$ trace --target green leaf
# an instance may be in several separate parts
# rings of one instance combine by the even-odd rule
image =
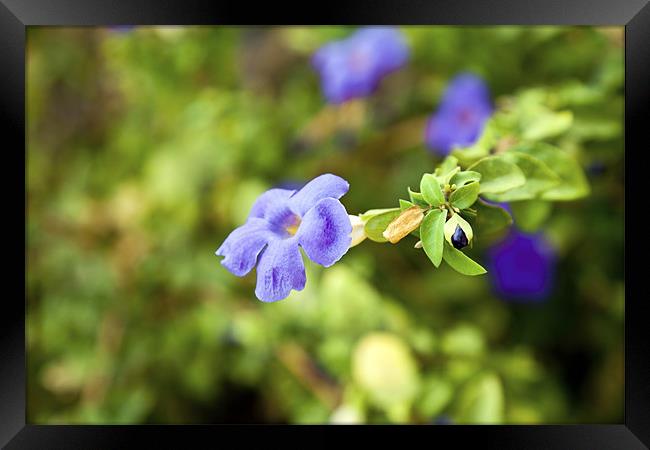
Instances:
[[[619,116],[613,117],[603,117],[596,115],[581,114],[580,116],[577,116],[570,130],[571,136],[579,140],[607,140],[615,138],[620,135],[622,126]]]
[[[470,166],[478,161],[483,158],[489,155],[489,149],[477,144],[473,145],[473,146],[465,148],[457,148],[452,151],[452,155],[458,158],[460,164],[464,167]]]
[[[435,267],[439,267],[442,260],[444,235],[443,231],[447,212],[437,209],[428,213],[425,217],[420,227],[420,233],[424,251],[433,263]]]
[[[422,395],[418,397],[418,402],[417,406],[420,413],[428,417],[436,416],[440,414],[451,400],[453,398],[454,390],[454,386],[448,381],[442,378],[431,378],[426,383],[422,390]]]
[[[502,155],[503,158],[515,164],[521,169],[525,176],[526,180],[525,184],[517,188],[512,189],[500,194],[492,194],[487,196],[488,199],[499,202],[504,202],[533,199],[544,191],[556,186],[561,182],[560,177],[549,168],[547,164],[532,155],[515,151],[509,151]]]
[[[501,381],[497,375],[491,372],[482,374],[468,382],[461,392],[457,404],[457,417],[459,422],[473,424],[495,424],[502,423],[504,416],[504,396],[503,387]]]
[[[441,339],[441,351],[446,354],[452,356],[478,356],[486,351],[485,339],[479,328],[468,324],[461,324],[446,332]]]
[[[439,184],[442,186],[449,183],[449,181],[455,174],[462,169],[458,166],[458,160],[454,156],[448,155],[439,167],[435,170],[434,175],[438,180]]]
[[[525,176],[519,167],[501,156],[490,156],[482,159],[468,168],[481,174],[480,193],[500,193],[521,186],[525,183]]]
[[[536,232],[539,228],[548,217],[552,209],[552,205],[550,202],[538,200],[515,202],[510,204],[518,228],[526,232]]]
[[[438,175],[443,176],[447,174],[453,170],[458,166],[458,159],[451,155],[446,157],[439,167],[439,171]]]
[[[424,207],[428,207],[429,205],[425,199],[424,198],[423,194],[416,192],[412,191],[409,186],[408,190],[409,196],[409,197],[412,203],[416,205]]]
[[[556,112],[548,110],[540,114],[535,114],[531,120],[527,120],[522,124],[523,130],[522,137],[527,140],[539,140],[551,137],[556,136],[566,131],[570,128],[573,121],[573,115],[571,111],[564,111]]]
[[[400,209],[402,211],[409,208],[413,206],[415,206],[415,204],[409,201],[401,199],[399,199]]]
[[[478,182],[481,178],[481,174],[477,172],[473,171],[460,171],[453,176],[450,181],[450,184],[455,184],[459,187],[464,185],[475,181]]]
[[[594,86],[586,85],[574,80],[568,81],[558,88],[555,94],[556,105],[561,107],[568,106],[576,106],[593,105],[605,98],[605,92]]]
[[[436,177],[432,174],[424,174],[421,180],[420,185],[421,192],[423,196],[427,203],[433,206],[437,206],[444,203],[445,201],[444,195],[440,187],[440,185]]]
[[[464,209],[469,207],[477,200],[480,188],[480,183],[476,182],[472,182],[458,188],[451,194],[449,199],[452,206],[456,207],[460,209]]]
[[[364,229],[369,239],[373,241],[382,243],[387,241],[382,235],[387,227],[401,212],[399,208],[394,208],[372,217],[366,222]]]
[[[488,156],[490,151],[496,144],[501,133],[495,116],[492,116],[485,124],[480,137],[475,143],[467,147],[454,149],[451,154],[458,159],[459,163],[464,166],[470,166],[482,158]]]
[[[479,264],[474,261],[462,252],[454,247],[445,240],[444,242],[443,259],[455,270],[462,274],[473,276],[486,273],[486,270]]]
[[[505,209],[498,206],[490,205],[480,200],[473,206],[477,211],[477,216],[474,222],[473,222],[476,234],[480,236],[488,235],[496,233],[513,224],[513,219]]]
[[[460,172],[461,168],[458,166],[446,174],[436,176],[437,179],[440,185],[443,186],[450,183],[451,178],[455,175]]]
[[[521,144],[513,148],[512,150],[533,156],[544,163],[554,172],[558,175],[561,181],[558,185],[543,192],[540,196],[541,199],[549,200],[564,201],[573,200],[584,197],[589,194],[590,188],[586,177],[582,169],[576,160],[569,154],[554,146],[543,143],[533,143],[531,144]]]
[[[369,210],[364,213],[359,215],[360,218],[365,222],[366,222],[373,217],[384,214],[384,213],[391,212],[396,210],[396,208],[385,208],[381,209],[373,209]]]
[[[464,219],[468,220],[472,220],[477,216],[476,212],[473,208],[469,208],[460,211],[459,215],[461,215]]]

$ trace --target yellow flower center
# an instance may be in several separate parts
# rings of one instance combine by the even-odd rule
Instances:
[[[293,236],[296,234],[301,222],[300,218],[298,216],[294,216],[291,222],[285,228],[285,229],[289,235]]]

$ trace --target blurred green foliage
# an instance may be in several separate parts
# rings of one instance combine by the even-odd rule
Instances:
[[[173,423],[268,422],[291,423],[438,423],[539,423],[622,422],[623,412],[623,28],[555,27],[403,27],[413,54],[407,67],[387,77],[373,97],[338,108],[326,106],[308,57],[324,42],[350,34],[348,27],[234,28],[212,27],[115,29],[30,27],[28,33],[27,277],[28,423]],[[329,270],[307,262],[307,288],[278,303],[264,304],[254,298],[255,274],[238,279],[225,270],[213,253],[228,233],[244,221],[253,202],[262,191],[282,183],[301,183],[328,171],[348,179],[352,190],[341,200],[352,214],[397,203],[406,186],[417,188],[421,175],[441,162],[423,147],[424,124],[452,75],[467,69],[485,77],[498,104],[537,105],[519,117],[523,131],[557,145],[575,157],[588,172],[592,195],[582,201],[555,204],[550,211],[533,214],[560,253],[554,294],[542,304],[509,304],[492,294],[488,276],[466,278],[443,265],[438,270],[412,246],[362,243]],[[475,244],[477,261],[491,241]]]

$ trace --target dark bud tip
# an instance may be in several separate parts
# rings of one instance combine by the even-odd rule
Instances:
[[[457,249],[462,249],[468,245],[468,241],[467,237],[461,227],[457,225],[457,226],[451,238],[452,245]]]

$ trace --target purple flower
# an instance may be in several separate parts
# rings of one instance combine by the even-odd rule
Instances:
[[[436,425],[450,425],[454,424],[453,420],[448,416],[443,414],[434,419],[433,424]]]
[[[545,299],[550,293],[553,286],[556,257],[555,251],[541,233],[529,234],[512,228],[508,236],[488,251],[488,272],[495,290],[504,298],[517,301],[537,301]]]
[[[122,25],[115,25],[117,26],[112,26],[108,27],[108,30],[115,33],[127,33],[131,31],[136,28],[136,26]]]
[[[409,58],[409,50],[403,37],[398,30],[388,27],[367,27],[359,30],[347,39],[331,42],[317,50],[312,59],[312,65],[320,74],[322,88],[325,96],[330,103],[338,104],[354,98],[365,97],[374,91],[383,77],[404,65]]]
[[[430,118],[425,131],[425,141],[430,148],[442,155],[446,155],[456,146],[462,147],[471,145],[480,137],[485,123],[492,113],[493,108],[488,87],[482,79],[470,73],[462,73],[453,79],[445,91],[438,109],[434,115]]]
[[[483,202],[489,205],[500,207],[507,211],[512,217],[513,213],[509,202],[499,202],[493,201],[486,199],[481,196],[480,199]]]
[[[350,245],[352,227],[347,212],[339,200],[349,189],[348,181],[331,174],[324,174],[312,180],[298,191],[276,188],[268,190],[259,197],[253,205],[246,223],[233,231],[216,251],[216,255],[226,257],[220,262],[235,276],[245,276],[257,263],[257,276],[256,295],[261,301],[272,302],[286,298],[292,289],[299,291],[303,289],[306,282],[305,269],[299,247],[303,248],[310,260],[326,267],[333,265],[346,253]]]

